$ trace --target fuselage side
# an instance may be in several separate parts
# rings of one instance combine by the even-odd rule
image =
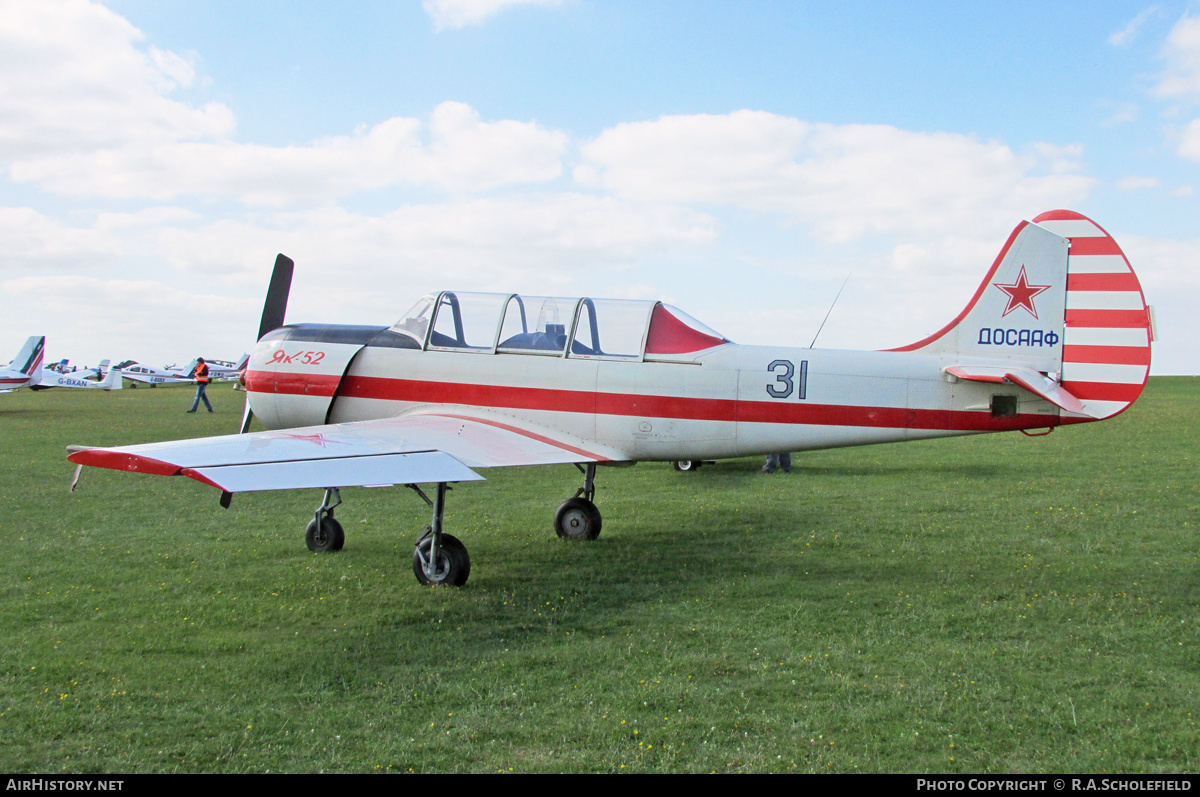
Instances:
[[[377,327],[310,327],[296,340],[284,335],[262,341],[249,362],[247,385],[253,412],[270,429],[392,417],[434,406],[463,406],[597,443],[629,460],[705,459],[848,446],[995,431],[1048,428],[1059,424],[1059,408],[1014,385],[958,381],[945,373],[941,356],[923,353],[846,351],[722,344],[697,353],[625,361],[527,353],[420,350],[399,345],[393,332]]]

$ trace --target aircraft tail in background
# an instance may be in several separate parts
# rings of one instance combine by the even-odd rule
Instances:
[[[37,384],[41,381],[43,367],[45,336],[31,336],[25,343],[6,369],[0,369],[0,389],[12,389]]]

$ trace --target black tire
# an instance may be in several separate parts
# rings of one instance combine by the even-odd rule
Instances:
[[[673,470],[680,472],[693,472],[699,469],[702,463],[698,460],[682,460],[673,462]]]
[[[327,516],[322,518],[321,525],[319,531],[315,519],[307,524],[305,536],[306,543],[310,551],[317,552],[327,552],[340,551],[343,547],[345,539],[344,531],[340,523],[333,518]]]
[[[561,538],[575,540],[595,540],[601,532],[602,520],[600,512],[592,502],[582,498],[573,498],[564,502],[556,512],[554,523],[556,534]]]
[[[425,573],[424,560],[428,559],[432,545],[432,532],[428,531],[419,539],[413,554],[413,571],[418,581],[425,585],[440,585],[461,586],[465,584],[470,574],[471,564],[468,552],[464,544],[454,536],[444,533],[440,535],[440,547],[437,572],[432,578]]]

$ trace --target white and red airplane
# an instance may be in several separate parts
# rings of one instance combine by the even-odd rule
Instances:
[[[115,368],[109,368],[110,361],[106,359],[101,362],[98,368],[63,373],[49,368],[44,370],[42,378],[39,383],[29,386],[33,391],[59,387],[74,389],[96,389],[109,391],[123,389],[123,382],[120,370]],[[92,379],[101,374],[105,374],[102,379]]]
[[[209,370],[209,378],[213,381],[223,381],[239,379],[247,368],[250,355],[245,352],[237,362],[208,359],[204,360]],[[194,380],[196,368],[198,367],[199,357],[190,362],[182,371],[187,374],[187,378]]]
[[[140,384],[148,384],[152,387],[156,387],[160,384],[190,384],[191,380],[188,371],[170,367],[159,368],[145,365],[133,360],[125,360],[113,366],[113,370],[120,371],[123,377],[131,381],[133,388]]]
[[[463,584],[471,564],[463,543],[441,530],[447,483],[481,479],[475,468],[572,462],[584,473],[583,486],[557,512],[554,525],[561,538],[595,539],[602,519],[593,501],[596,466],[648,461],[702,460],[1012,430],[1040,430],[1109,418],[1128,408],[1141,393],[1149,373],[1153,321],[1134,271],[1115,241],[1097,225],[1073,211],[1052,211],[1017,226],[966,308],[939,332],[910,345],[880,352],[737,345],[674,308],[659,302],[448,292],[427,295],[393,326],[282,325],[292,263],[280,255],[246,378],[248,401],[242,434],[114,448],[72,447],[72,463],[163,475],[185,475],[220,489],[226,507],[233,492],[309,487],[326,489],[305,536],[312,550],[340,550],[345,534],[333,515],[342,487],[400,484],[412,487],[432,506],[434,521],[417,543],[412,566],[421,583]],[[273,431],[246,433],[252,415]],[[436,484],[435,498],[427,498],[417,483]]]
[[[8,366],[0,369],[0,390],[6,391],[39,384],[42,378],[45,340],[45,336],[30,336],[18,353]]]

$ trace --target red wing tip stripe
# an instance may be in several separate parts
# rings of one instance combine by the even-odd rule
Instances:
[[[104,449],[90,449],[69,454],[68,460],[74,463],[96,467],[157,475],[177,475],[182,471],[179,466],[152,458]]]

